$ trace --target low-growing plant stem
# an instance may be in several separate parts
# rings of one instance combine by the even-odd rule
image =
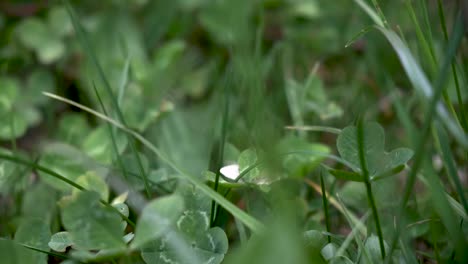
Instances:
[[[364,134],[363,123],[362,119],[358,119],[357,132],[358,152],[361,168],[361,170],[366,188],[368,200],[370,204],[376,227],[378,238],[379,236],[379,242],[381,253],[382,259],[385,259],[386,254],[385,252],[384,241],[377,208],[375,200],[373,195],[371,183],[369,173],[367,167],[367,163],[364,151],[365,147],[364,144]]]
[[[326,227],[327,232],[330,233],[331,233],[330,220],[328,208],[328,201],[326,195],[326,190],[324,181],[323,176],[322,169],[320,172],[320,179],[322,194],[322,200],[324,211]],[[328,235],[327,234],[328,243],[331,243],[331,237]]]

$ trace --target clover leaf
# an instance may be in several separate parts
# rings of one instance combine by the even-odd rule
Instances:
[[[192,264],[207,263],[214,264],[221,263],[228,248],[228,242],[227,237],[223,230],[218,227],[210,228],[210,215],[209,211],[210,205],[210,200],[197,189],[190,185],[181,185],[176,193],[182,194],[185,202],[186,209],[178,218],[175,222],[175,230],[168,233],[159,239],[151,242],[143,249],[141,254],[143,259],[147,263],[194,263]]]
[[[98,193],[91,191],[82,191],[76,195],[66,197],[61,203],[62,212],[61,216],[63,225],[70,235],[71,240],[76,248],[81,250],[123,249],[125,245],[121,228],[121,218],[119,214],[113,210],[103,206],[100,202]]]
[[[363,144],[364,152],[367,163],[367,167],[371,179],[381,178],[388,175],[394,175],[403,169],[403,165],[413,156],[413,150],[406,148],[397,148],[388,153],[384,149],[385,139],[384,130],[377,122],[365,123],[363,128],[364,136]],[[337,149],[343,159],[350,163],[354,172],[361,173],[361,165],[359,157],[359,146],[357,138],[357,128],[354,126],[345,127],[337,138]],[[331,172],[336,176],[339,174]]]

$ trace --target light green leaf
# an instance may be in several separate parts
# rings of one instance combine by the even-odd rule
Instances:
[[[366,241],[364,246],[366,250],[369,254],[369,257],[371,261],[369,264],[372,263],[383,263],[382,261],[382,257],[379,242],[379,238],[375,235],[373,234],[369,237],[368,237]],[[367,258],[362,258],[360,262],[358,263],[361,264],[368,263],[366,259]],[[384,240],[385,251],[388,252],[389,248],[387,244]]]
[[[412,157],[413,151],[406,148],[399,148],[388,153],[384,151],[385,138],[383,128],[377,123],[372,122],[364,124],[363,130],[364,132],[364,139],[363,143],[365,156],[366,154],[367,165],[370,176],[376,175],[382,172],[387,171],[404,164]],[[357,137],[357,128],[354,126],[348,126],[341,132],[337,139],[337,147],[341,157],[353,165],[356,172],[360,172],[360,165],[358,144]]]
[[[183,198],[178,195],[172,195],[157,199],[148,204],[143,210],[142,214],[138,222],[135,233],[135,238],[131,244],[131,248],[135,249],[140,247],[152,240],[156,239],[168,232],[180,216],[184,208]]]
[[[247,149],[243,151],[242,151],[238,158],[239,172],[241,172],[253,165],[258,161],[257,152],[253,149]],[[255,179],[260,173],[259,168],[255,168],[251,170],[241,179],[246,182],[249,182]]]
[[[15,102],[19,96],[20,86],[19,82],[15,79],[7,77],[0,77],[0,86],[2,91],[0,94],[0,113],[5,112],[10,112]]]
[[[102,200],[107,201],[109,196],[109,189],[106,183],[103,178],[92,171],[89,171],[84,174],[80,176],[76,179],[76,183],[85,188],[86,190],[93,191],[97,192],[100,196]],[[75,188],[72,190],[72,194],[76,195],[78,193],[82,191]]]
[[[60,252],[65,252],[67,247],[74,245],[68,232],[59,232],[52,235],[52,236],[48,244],[48,245],[52,250]]]
[[[39,164],[59,174],[72,181],[76,181],[79,176],[84,174],[86,170],[82,165],[79,160],[70,158],[63,155],[60,152],[53,149],[46,149],[43,154],[42,158],[40,159]],[[52,177],[48,174],[43,172],[39,172],[39,175],[44,182],[60,191],[67,192],[71,191],[73,187],[66,183],[54,177]]]
[[[21,43],[25,46],[30,49],[36,50],[41,48],[43,44],[48,42],[48,38],[50,38],[50,32],[46,24],[39,19],[35,17],[30,17],[21,21],[16,28],[18,37]]]
[[[35,218],[27,218],[22,221],[15,234],[15,242],[30,246],[36,248],[46,251],[50,251],[47,245],[51,235],[49,225],[41,219]],[[35,259],[34,263],[47,264],[47,255],[39,252],[35,252],[31,254],[33,254]]]
[[[303,177],[306,175],[320,164],[330,152],[330,150],[327,146],[320,144],[314,143],[310,143],[297,137],[290,136],[282,139],[278,146],[280,153],[290,153],[284,157],[283,162],[283,166],[290,176],[295,177]]]
[[[329,261],[335,257],[337,252],[339,248],[339,246],[334,243],[329,243],[323,247],[321,251],[321,254],[324,259],[328,261]]]
[[[37,54],[40,61],[45,64],[48,64],[53,62],[60,58],[65,52],[65,46],[55,33],[48,28],[48,25],[41,20],[35,17],[31,17],[21,21],[17,28],[17,34],[20,41],[23,45],[30,49],[34,50]]]
[[[56,206],[57,192],[46,184],[41,182],[29,188],[24,194],[22,201],[21,211],[24,217],[33,218],[39,218],[47,223],[51,223],[50,222],[55,215],[56,211]]]
[[[43,63],[44,64],[50,64],[56,61],[62,57],[64,55],[65,51],[65,46],[61,40],[53,38],[52,38],[50,39],[49,39],[36,51],[39,58],[39,61]]]
[[[75,113],[65,113],[60,119],[58,127],[57,134],[58,139],[62,141],[70,144],[76,146],[80,146],[85,138],[90,132],[91,128],[90,128],[86,119],[83,115]]]
[[[83,191],[74,196],[70,197],[61,203],[62,211],[61,217],[63,225],[70,235],[70,237],[77,249],[84,250],[113,249],[120,249],[126,246],[123,240],[123,233],[121,229],[121,217],[115,211],[100,204],[98,193],[90,191]]]
[[[70,19],[65,7],[61,6],[55,6],[49,11],[47,19],[48,25],[48,26],[52,32],[54,32],[57,36],[62,37],[63,37],[72,33],[73,31],[73,26]]]
[[[114,153],[114,149],[112,146],[112,141],[110,136],[108,126],[102,125],[97,128],[90,133],[83,142],[82,147],[83,151],[89,156],[97,161],[105,164],[109,164],[113,159],[116,153]],[[126,136],[120,133],[116,133],[115,139],[117,146],[118,154],[122,154],[127,145],[128,140]]]

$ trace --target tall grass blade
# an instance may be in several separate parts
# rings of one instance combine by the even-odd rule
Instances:
[[[435,135],[438,140],[439,146],[447,173],[452,180],[455,186],[455,190],[456,190],[461,202],[462,203],[466,213],[468,213],[468,205],[463,188],[463,185],[458,175],[457,170],[457,165],[455,160],[450,149],[450,144],[446,133],[438,122],[435,125],[435,131],[436,135]]]
[[[451,66],[452,70],[452,73],[455,85],[457,97],[457,99],[460,110],[459,109],[461,120],[461,124],[464,129],[465,132],[468,133],[468,119],[467,115],[468,109],[466,109],[463,103],[462,96],[460,90],[460,83],[459,83],[457,70],[455,61],[453,62]],[[446,26],[446,22],[444,12],[443,6],[441,2],[441,0],[438,0],[438,10],[439,18],[445,41],[448,41],[448,34]]]
[[[228,119],[229,107],[229,90],[227,89],[229,84],[226,83],[224,87],[222,95],[223,95],[223,108],[221,124],[221,133],[217,158],[216,169],[216,174],[215,178],[214,191],[216,192],[218,191],[219,181],[221,171],[220,171],[224,161],[224,151],[227,132]],[[210,222],[210,226],[213,226],[218,215],[220,210],[216,207],[216,203],[213,199],[211,206]]]
[[[410,81],[415,89],[423,94],[428,101],[435,97],[434,94],[438,86],[442,86],[440,89],[442,93],[443,84],[445,80],[443,73],[446,75],[447,70],[443,63],[442,68],[446,72],[439,71],[439,76],[434,85],[434,89],[407,47],[397,35],[393,32],[384,28],[378,27],[378,28],[391,44],[396,52],[403,67]],[[439,102],[435,102],[436,106],[435,106],[437,115],[454,137],[464,148],[468,148],[468,137],[452,119],[443,105]],[[457,47],[450,47],[448,52],[453,53],[451,57],[453,57],[455,53],[459,43],[456,43]],[[461,38],[461,35],[454,37]]]
[[[437,110],[436,109],[440,110],[438,103],[442,93],[444,83],[450,63],[451,63],[460,44],[463,32],[461,17],[462,16],[458,15],[455,26],[454,33],[452,36],[449,47],[441,68],[439,72],[439,76],[434,85],[435,89],[433,94],[430,93],[432,96],[424,117],[423,127],[419,135],[414,158],[414,162],[410,172],[407,178],[403,195],[397,215],[396,229],[390,246],[389,256],[391,256],[402,228],[402,220],[405,208],[411,194],[416,178],[416,176],[424,161],[426,152],[425,150],[427,140],[430,134],[430,128],[432,123],[432,119]],[[385,29],[380,29],[387,37],[391,42],[395,41],[394,46],[400,54],[400,59],[407,69],[407,73],[410,71],[422,77],[424,75],[417,65],[406,57],[404,56],[408,56],[412,57],[405,45],[404,47],[398,37],[392,32]],[[427,79],[424,81],[425,77],[417,79],[421,82],[427,82],[428,87],[424,89],[431,89]],[[390,258],[387,258],[385,262],[389,264]]]
[[[374,22],[376,24],[381,27],[385,27],[385,24],[379,15],[363,0],[354,0],[355,3],[359,5],[364,12],[368,14],[368,15]]]
[[[107,79],[101,66],[94,51],[91,46],[87,38],[84,30],[77,17],[76,16],[72,7],[68,0],[63,0],[77,35],[77,38],[95,67],[101,80],[104,84],[104,88],[105,88],[108,95],[111,100],[113,106],[113,110],[117,113],[118,120],[125,126],[127,126],[122,112],[120,109],[119,104],[114,95],[108,79]],[[143,176],[145,188],[147,194],[149,198],[150,196],[148,181],[147,176],[144,170],[140,157],[137,152],[136,147],[132,139],[129,137],[129,144],[132,152],[137,162],[140,174]]]

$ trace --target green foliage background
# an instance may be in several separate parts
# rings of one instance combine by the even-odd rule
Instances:
[[[120,0],[85,1],[2,1],[0,7],[0,253],[6,263],[437,263],[468,263],[467,193],[468,179],[467,5],[462,1],[435,1],[217,0]],[[219,173],[222,166],[238,164],[234,178]]]

